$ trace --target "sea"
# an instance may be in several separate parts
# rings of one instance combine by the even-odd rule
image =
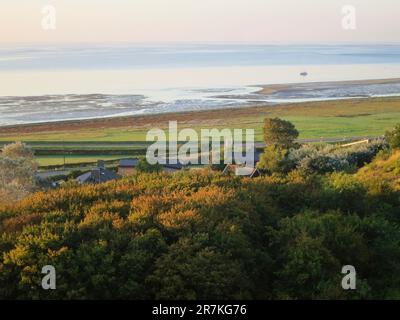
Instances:
[[[0,126],[57,121],[99,118],[240,107],[263,103],[268,104],[388,96],[400,96],[400,83],[349,85],[312,86],[313,83],[339,81],[400,78],[400,44],[372,44],[354,45],[346,44],[296,45],[290,44],[215,43],[170,44],[166,44],[26,45],[0,45]],[[299,84],[298,89],[261,95],[257,93],[264,84]]]

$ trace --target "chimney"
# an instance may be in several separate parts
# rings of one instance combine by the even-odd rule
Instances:
[[[92,178],[95,183],[100,183],[101,172],[99,168],[95,168],[91,170],[91,174]]]
[[[103,160],[98,160],[98,162],[97,167],[103,169],[105,168],[105,164]]]

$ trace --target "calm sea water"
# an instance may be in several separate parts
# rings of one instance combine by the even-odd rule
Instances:
[[[193,44],[189,45],[114,45],[78,46],[36,46],[0,47],[0,125],[140,114],[217,108],[250,104],[256,101],[275,102],[319,100],[363,96],[400,95],[400,85],[356,86],[318,89],[311,91],[294,91],[289,94],[282,94],[261,97],[250,94],[258,90],[258,85],[267,84],[395,78],[400,78],[400,45],[309,45],[299,46],[289,45],[213,44]],[[300,76],[305,70],[309,76]]]

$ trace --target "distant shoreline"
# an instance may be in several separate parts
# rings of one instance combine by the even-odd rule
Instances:
[[[256,92],[259,94],[268,95],[280,91],[289,91],[295,87],[299,88],[303,87],[303,88],[307,87],[310,88],[318,86],[322,86],[337,85],[335,86],[344,85],[355,85],[390,84],[400,83],[400,78],[391,78],[389,79],[382,79],[360,80],[339,81],[319,82],[313,82],[297,83],[283,84],[261,85],[262,89]]]
[[[213,109],[176,112],[170,112],[150,114],[96,118],[77,120],[71,120],[57,121],[0,126],[0,137],[17,135],[22,134],[31,134],[47,132],[53,133],[58,131],[93,130],[112,128],[125,128],[146,129],[164,125],[169,121],[174,120],[188,124],[193,123],[193,125],[208,123],[218,123],[218,118],[222,124],[226,114],[237,117],[246,116],[253,114],[267,114],[271,111],[277,108],[292,109],[299,105],[307,105],[311,106],[320,104],[326,102],[331,104],[344,99],[337,99],[335,100],[322,100],[310,102],[297,102],[274,104],[269,104],[261,101],[255,104],[243,106],[219,108]],[[276,92],[303,89],[312,90],[316,87],[325,87],[343,85],[387,84],[394,83],[400,83],[400,78],[386,79],[331,82],[317,82],[269,85],[254,86],[263,88],[256,94],[267,95]],[[345,99],[354,101],[377,100],[381,99],[389,101],[400,101],[400,93],[399,96],[388,97],[358,98],[357,97]]]
[[[165,128],[169,121],[177,121],[181,127],[211,127],[229,126],[230,122],[250,118],[254,117],[259,118],[263,118],[269,116],[275,116],[275,112],[282,113],[289,115],[297,112],[298,109],[302,109],[301,113],[306,112],[305,110],[322,110],[326,108],[326,114],[331,108],[335,108],[339,105],[337,100],[327,101],[304,103],[291,103],[275,105],[260,105],[256,106],[198,111],[190,111],[175,113],[154,114],[150,115],[117,117],[82,120],[77,120],[17,125],[5,127],[0,127],[0,140],[7,141],[6,137],[21,137],[21,141],[26,136],[34,135],[38,134],[43,137],[56,135],[60,133],[78,134],[83,131],[101,132],[110,129],[123,131],[130,130],[146,131],[152,128]],[[360,104],[366,102],[376,104],[382,103],[399,106],[398,110],[400,111],[400,97],[388,97],[384,98],[376,97],[378,98],[354,99],[342,100],[344,106],[350,106]],[[352,118],[353,114],[348,116],[344,115],[335,115],[344,119]],[[357,114],[356,117],[361,117],[365,114]],[[61,139],[51,139],[55,141]]]

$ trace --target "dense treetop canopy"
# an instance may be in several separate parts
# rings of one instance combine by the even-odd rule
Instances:
[[[140,173],[120,181],[90,186],[69,186],[53,191],[36,193],[17,203],[0,205],[0,298],[80,299],[87,298],[114,299],[118,298],[145,299],[232,299],[400,298],[400,240],[399,223],[400,203],[398,182],[399,154],[394,154],[395,159],[381,158],[372,163],[376,175],[380,169],[393,178],[387,182],[370,178],[370,171],[366,169],[354,173],[305,174],[297,169],[286,175],[274,175],[249,180],[208,171],[184,172],[171,175],[160,173]],[[348,264],[356,266],[358,281],[357,291],[344,291],[341,286],[341,267]],[[57,290],[41,290],[41,267],[52,264],[57,270]]]

